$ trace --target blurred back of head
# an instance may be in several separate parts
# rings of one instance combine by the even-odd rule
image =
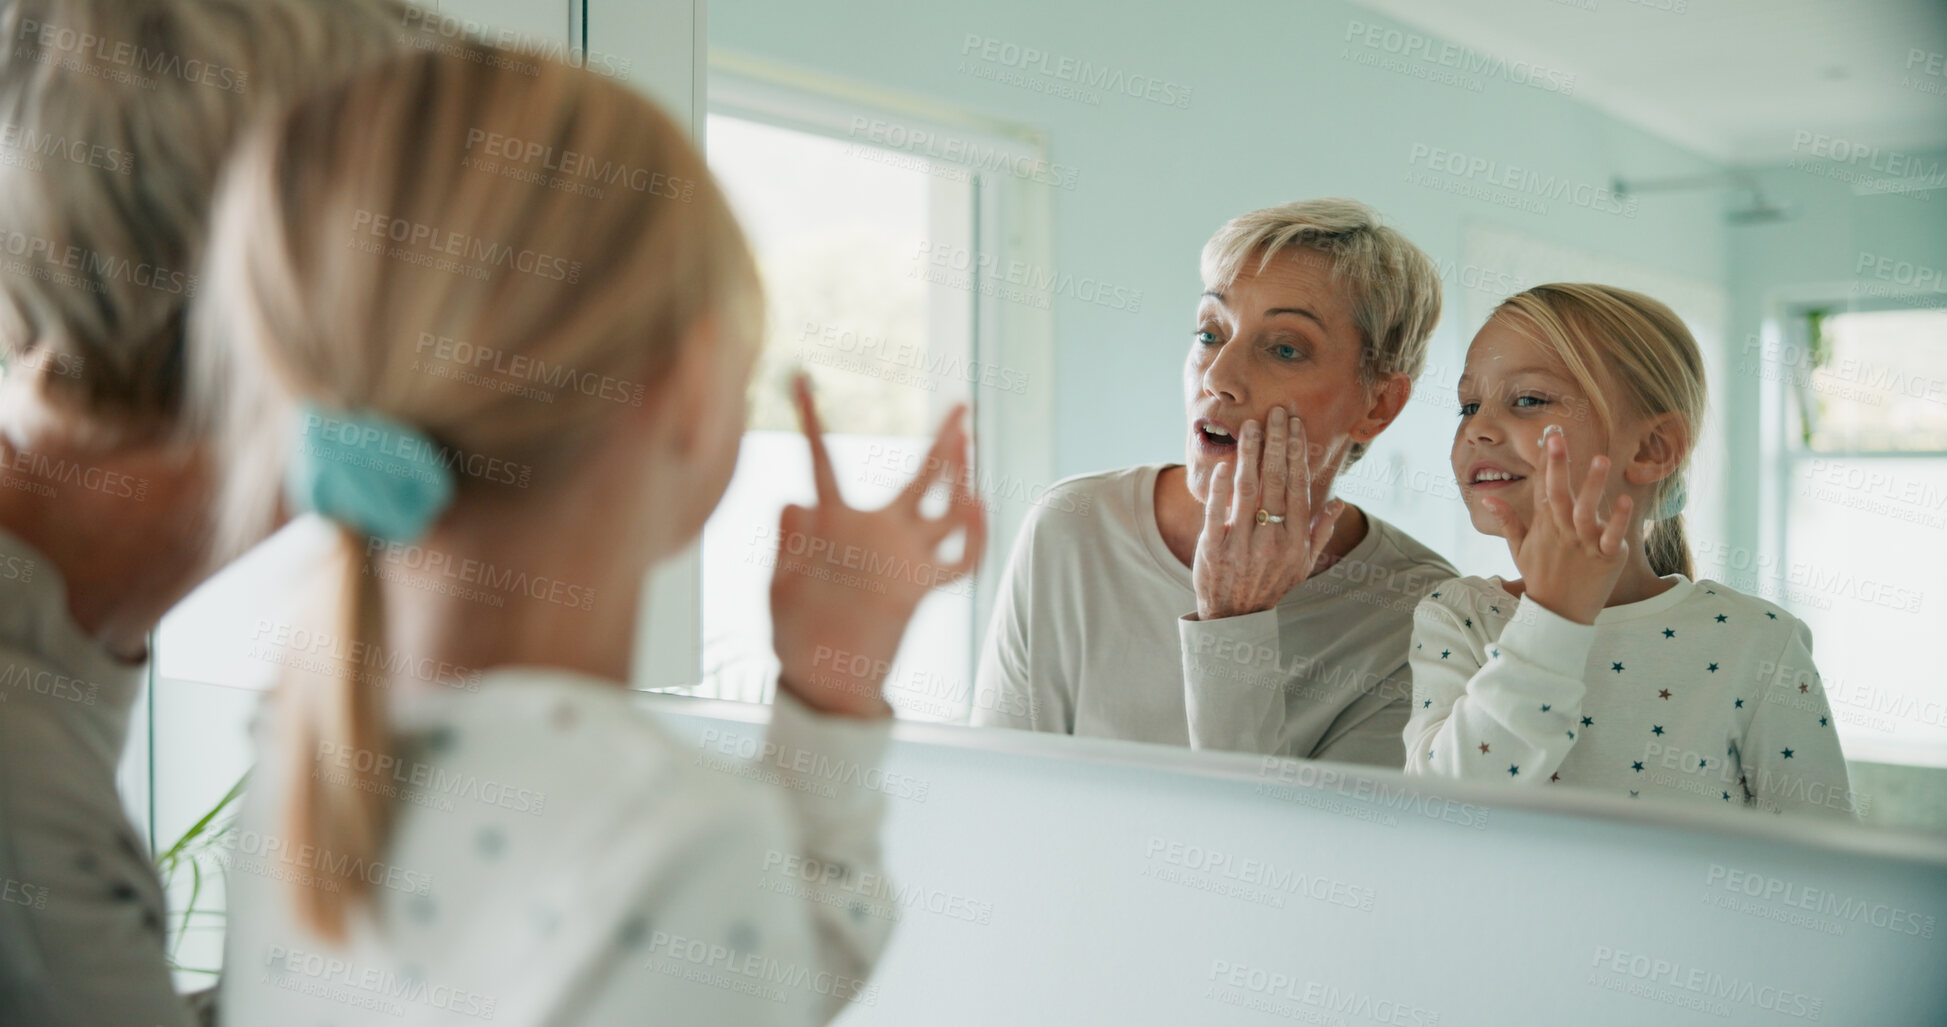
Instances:
[[[152,435],[174,426],[181,411],[185,378],[183,331],[186,306],[202,290],[198,268],[216,180],[232,142],[248,121],[410,40],[405,6],[392,0],[11,0],[0,11],[0,361],[64,413],[69,430],[110,443]]]

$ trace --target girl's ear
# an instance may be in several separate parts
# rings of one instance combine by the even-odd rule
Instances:
[[[1638,434],[1636,448],[1624,470],[1625,480],[1633,484],[1648,485],[1664,479],[1679,470],[1693,443],[1690,430],[1682,417],[1675,413],[1667,413],[1647,419]]]
[[[1388,427],[1400,414],[1410,397],[1412,385],[1410,377],[1400,371],[1384,374],[1372,390],[1372,401],[1365,416],[1354,425],[1350,433],[1353,439],[1360,442],[1369,442]]]

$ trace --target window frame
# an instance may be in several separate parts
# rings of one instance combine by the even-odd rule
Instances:
[[[1044,484],[1052,481],[1054,455],[1046,443],[1053,430],[1053,311],[1012,302],[981,286],[982,266],[1051,266],[1052,190],[1013,177],[972,171],[973,220],[970,247],[976,255],[971,293],[970,359],[1014,370],[1030,383],[1020,396],[1004,396],[976,385],[969,390],[976,466],[983,481]],[[699,124],[706,115],[721,115],[841,141],[874,146],[854,133],[856,118],[895,120],[907,128],[923,128],[1033,162],[1046,161],[1046,136],[1035,129],[714,48],[708,56],[708,101],[697,105]],[[633,687],[640,689],[685,690],[702,681],[702,565],[699,541],[651,573],[638,631]],[[999,582],[1028,506],[983,499],[988,513],[988,543],[973,586],[969,630],[968,705],[961,718],[970,713],[974,677]]]

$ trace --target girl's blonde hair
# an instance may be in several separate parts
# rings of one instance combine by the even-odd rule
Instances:
[[[1707,383],[1700,349],[1683,321],[1666,305],[1646,295],[1616,287],[1593,284],[1557,283],[1536,286],[1503,300],[1488,320],[1510,322],[1552,349],[1584,391],[1605,434],[1612,431],[1619,411],[1613,407],[1596,372],[1601,367],[1620,391],[1625,413],[1646,417],[1675,413],[1686,427],[1680,465],[1654,488],[1645,512],[1656,517],[1672,499],[1683,496],[1683,477],[1707,408]],[[1646,538],[1647,553],[1654,573],[1695,575],[1680,513],[1657,520]]]
[[[481,45],[460,53],[416,53],[390,60],[306,100],[245,141],[231,165],[218,203],[208,275],[213,301],[196,326],[194,392],[233,471],[219,519],[230,548],[261,536],[273,524],[298,403],[389,418],[423,434],[454,478],[453,504],[509,502],[570,472],[589,444],[633,405],[659,401],[659,386],[686,339],[755,347],[763,326],[758,276],[748,245],[701,156],[671,119],[626,86],[566,65]],[[392,747],[383,694],[386,653],[376,560],[386,544],[341,526],[344,668],[285,680],[282,715],[294,764],[286,799],[288,846],[315,846],[323,883],[297,889],[305,920],[327,937],[343,938],[347,912],[370,895],[364,869],[383,852],[391,815],[382,771]],[[352,753],[353,783],[315,773],[320,753]]]

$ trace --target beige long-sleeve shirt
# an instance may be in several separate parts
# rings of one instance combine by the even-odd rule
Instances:
[[[321,750],[310,773],[326,787],[355,787],[357,769],[377,761],[398,817],[382,857],[369,862],[288,843],[279,834],[287,754],[267,753],[254,773],[245,813],[225,855],[230,911],[221,1006],[227,1023],[457,1025],[822,1024],[852,1005],[876,1003],[878,988],[868,978],[895,919],[877,839],[886,796],[910,782],[879,767],[890,724],[819,715],[780,691],[767,732],[756,738],[728,732],[693,746],[678,742],[619,685],[556,669],[503,667],[481,675],[478,691],[422,695],[394,709],[400,745],[386,754]],[[374,886],[344,945],[311,932],[298,918],[292,887],[349,868]]]
[[[1414,609],[1422,595],[1453,574],[1446,560],[1370,513],[1367,536],[1338,563],[1294,588],[1273,610],[1210,621],[1195,620],[1196,596],[1191,570],[1171,553],[1157,526],[1154,499],[1157,476],[1168,465],[1154,464],[1073,477],[1054,486],[1031,513],[1016,542],[979,663],[974,724],[1129,739],[1183,746],[1400,767],[1412,688],[1407,656]]]
[[[165,956],[164,899],[146,845],[121,804],[115,776],[146,667],[118,662],[84,634],[68,612],[66,587],[57,569],[42,554],[8,533],[0,532],[0,1024],[183,1026],[191,1021],[187,1006],[174,990]]]

